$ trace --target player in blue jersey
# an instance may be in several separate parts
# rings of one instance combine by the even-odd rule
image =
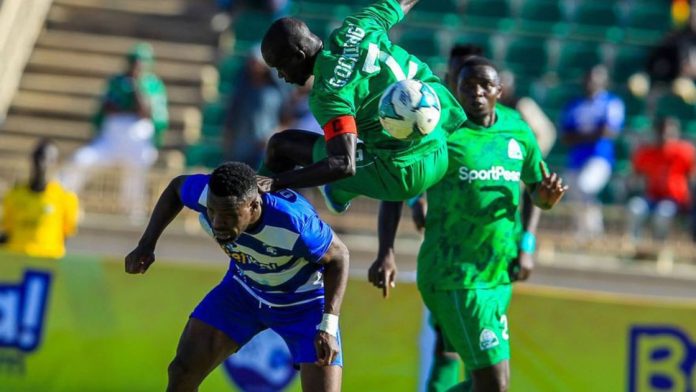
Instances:
[[[173,179],[161,195],[139,244],[125,259],[126,273],[145,273],[155,259],[154,252],[156,242],[165,228],[185,206],[198,212],[201,224],[207,233],[212,236],[231,259],[230,268],[220,284],[210,291],[193,311],[180,339],[175,358],[170,365],[168,391],[195,391],[206,376],[219,364],[261,331],[271,328],[285,340],[300,371],[303,391],[340,391],[342,375],[342,360],[338,317],[348,277],[348,250],[329,226],[320,219],[312,206],[299,194],[290,190],[259,194],[254,170],[242,163],[228,162],[215,169],[211,174],[184,175]]]

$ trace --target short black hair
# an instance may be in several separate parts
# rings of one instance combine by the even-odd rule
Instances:
[[[486,66],[493,68],[497,72],[499,72],[498,68],[492,61],[485,57],[476,55],[473,55],[466,58],[461,64],[461,68],[467,67]]]
[[[208,183],[210,190],[215,196],[224,197],[233,197],[240,200],[245,200],[249,197],[256,195],[258,191],[256,179],[256,173],[251,167],[244,163],[240,162],[225,162],[214,170],[211,175]]]
[[[474,44],[463,44],[459,43],[461,44],[457,44],[451,48],[449,60],[451,61],[455,58],[459,58],[471,56],[484,56],[484,51],[482,47],[478,45]]]

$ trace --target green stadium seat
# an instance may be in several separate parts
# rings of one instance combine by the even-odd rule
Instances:
[[[647,7],[633,6],[628,14],[625,27],[625,39],[630,42],[639,42],[651,44],[657,41],[671,29],[671,18],[669,6],[664,4],[660,6]]]
[[[244,11],[237,16],[233,22],[233,29],[237,42],[241,41],[252,42],[260,42],[265,32],[272,22],[273,20],[272,16],[267,13],[256,11]]]
[[[469,44],[476,45],[482,48],[484,56],[489,58],[493,58],[495,54],[493,46],[489,34],[463,33],[455,36],[454,41],[455,44]]]
[[[510,18],[510,7],[509,0],[467,0],[465,7],[463,20],[462,22],[464,26],[482,28],[494,30],[505,30],[515,24]]]
[[[186,163],[187,167],[202,166],[209,168],[213,168],[219,165],[222,161],[222,149],[219,142],[215,141],[204,141],[187,147],[185,153]]]
[[[602,63],[599,47],[596,43],[584,42],[564,42],[561,47],[558,60],[556,67],[556,72],[562,80],[575,79],[581,78],[589,69],[598,64]]]
[[[303,20],[311,31],[318,36],[323,40],[327,39],[330,34],[333,30],[334,25],[331,20],[314,18],[303,18]]]
[[[621,31],[619,15],[615,1],[593,1],[591,2],[582,2],[575,11],[572,19],[576,26],[572,30],[573,36],[589,37],[593,38],[619,40]]]
[[[632,116],[645,115],[647,112],[647,103],[645,97],[639,97],[633,94],[626,88],[619,88],[616,92],[618,96],[622,99],[625,105],[626,116]]]
[[[232,90],[235,79],[238,73],[243,67],[245,62],[245,57],[232,55],[225,58],[218,64],[218,69],[220,77],[219,80],[219,92],[223,94],[228,94]]]
[[[418,3],[413,12],[418,12],[423,11],[427,12],[444,13],[450,13],[458,11],[458,1],[454,0],[426,0]]]
[[[622,46],[617,50],[611,71],[611,75],[613,82],[622,84],[625,83],[630,76],[637,72],[644,71],[649,53],[650,49],[642,46]]]
[[[544,111],[550,113],[555,113],[559,114],[562,110],[569,102],[571,100],[582,95],[584,91],[582,85],[575,83],[563,83],[550,88],[545,92],[541,107]],[[550,118],[554,118],[550,116]]]
[[[516,28],[517,31],[527,33],[535,33],[546,34],[553,33],[558,35],[562,33],[566,24],[562,23],[563,15],[559,1],[537,0],[527,0],[521,6],[519,12],[519,16]]]
[[[504,58],[504,63],[505,67],[512,71],[517,77],[534,77],[539,76],[546,71],[547,56],[546,40],[535,38],[518,38],[510,42],[507,47]]]
[[[440,41],[435,31],[423,29],[411,29],[403,32],[403,33],[397,43],[410,53],[411,53],[421,58],[437,56],[441,55]]]
[[[684,125],[692,121],[696,121],[696,105],[685,101],[683,98],[672,93],[665,94],[657,100],[656,109],[655,113],[656,117],[672,116],[678,118],[681,122]]]

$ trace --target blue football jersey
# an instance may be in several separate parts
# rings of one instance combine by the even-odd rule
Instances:
[[[233,243],[221,246],[223,250],[230,258],[230,267],[224,279],[234,279],[241,283],[248,291],[262,302],[277,306],[286,306],[309,302],[323,297],[323,267],[319,262],[329,248],[334,235],[329,225],[322,221],[311,204],[299,194],[291,190],[282,190],[277,192],[262,194],[263,205],[260,225],[255,226],[253,232],[245,232]],[[207,200],[209,175],[198,174],[189,176],[185,181],[180,192],[182,201],[185,206],[198,212],[201,225],[208,234],[213,236],[211,225],[207,212]]]

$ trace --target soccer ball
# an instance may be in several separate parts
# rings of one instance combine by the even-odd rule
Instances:
[[[379,116],[382,126],[395,138],[404,140],[417,138],[429,134],[436,126],[440,118],[441,107],[436,93],[430,86],[418,80],[406,79],[395,83],[388,87],[381,97],[379,104]]]

